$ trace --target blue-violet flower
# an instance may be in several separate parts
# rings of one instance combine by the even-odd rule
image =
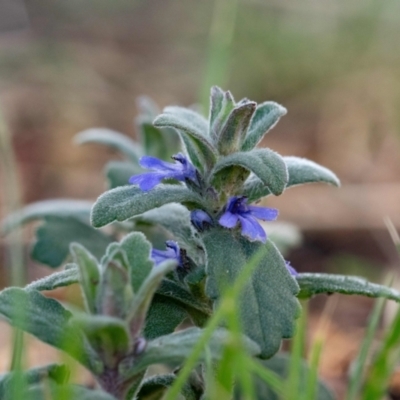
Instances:
[[[142,191],[149,191],[157,185],[164,179],[174,179],[180,181],[184,181],[187,179],[197,182],[197,172],[195,168],[183,154],[179,153],[171,157],[175,160],[175,163],[166,162],[155,157],[149,156],[142,156],[139,163],[143,168],[155,170],[153,172],[149,172],[133,176],[129,179],[129,183],[134,184],[138,184]]]
[[[266,242],[266,234],[264,230],[257,220],[258,219],[268,221],[275,220],[278,215],[278,210],[271,208],[247,205],[247,198],[243,196],[239,197],[234,196],[229,199],[227,204],[225,207],[225,211],[219,219],[219,224],[227,228],[234,228],[240,221],[242,234],[246,236],[251,240],[258,240],[262,242]]]
[[[197,210],[193,210],[190,215],[191,222],[196,229],[201,232],[213,225],[213,222],[209,214],[202,210],[198,209]]]
[[[182,266],[182,262],[181,253],[179,246],[175,241],[169,240],[167,241],[166,242],[166,250],[162,250],[152,249],[151,252],[151,258],[154,262],[157,265],[167,260],[174,260],[177,262],[178,266]]]

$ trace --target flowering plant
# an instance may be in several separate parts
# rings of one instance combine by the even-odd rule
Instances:
[[[219,375],[216,359],[227,367],[232,349],[242,349],[245,356],[268,360],[277,353],[283,338],[291,338],[301,310],[299,298],[308,298],[316,294],[334,292],[400,299],[400,293],[356,277],[322,274],[299,273],[284,259],[259,222],[277,220],[278,210],[254,204],[269,196],[278,196],[290,187],[307,183],[322,182],[338,186],[339,181],[333,172],[311,161],[296,157],[284,157],[267,148],[256,148],[266,134],[287,111],[275,102],[257,103],[244,99],[236,103],[230,93],[214,87],[211,92],[211,105],[208,119],[189,109],[169,106],[158,117],[154,106],[145,100],[138,123],[143,145],[138,145],[121,134],[103,129],[85,131],[76,137],[79,143],[98,142],[117,148],[125,157],[125,161],[112,161],[105,167],[110,188],[93,203],[75,200],[52,200],[31,205],[4,221],[3,230],[7,232],[31,220],[42,220],[32,252],[33,259],[54,268],[66,264],[62,270],[30,284],[24,288],[11,287],[0,292],[0,312],[11,324],[68,353],[91,371],[98,384],[97,391],[67,383],[68,374],[65,367],[52,365],[24,372],[18,371],[3,376],[0,381],[1,398],[8,398],[22,378],[24,398],[59,398],[62,389],[77,399],[160,399],[180,376],[186,377],[177,394],[185,399],[206,398],[209,373]],[[40,293],[79,282],[84,300],[84,310],[76,311]],[[166,364],[173,370],[167,374],[144,376],[152,364]],[[187,375],[178,374],[187,359],[195,362]],[[328,390],[322,385],[317,392],[321,399],[333,398]],[[240,380],[234,391],[238,397],[246,382]],[[233,303],[225,302],[233,288],[237,291]],[[225,319],[216,319],[223,307],[228,310]],[[230,386],[234,380],[231,375],[228,380],[220,379],[220,384]],[[185,321],[190,321],[191,327],[175,331]],[[183,146],[179,153],[176,132]],[[273,370],[275,364],[264,364]]]

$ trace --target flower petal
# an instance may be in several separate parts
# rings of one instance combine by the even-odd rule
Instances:
[[[148,172],[150,173],[145,173],[137,175],[132,176],[129,180],[129,183],[134,184],[138,184],[141,190],[144,191],[148,191],[155,187],[157,185],[165,178],[165,174],[160,172]]]
[[[289,261],[285,261],[286,267],[291,275],[293,276],[297,276],[298,274],[298,273],[291,265]]]
[[[160,171],[182,171],[182,165],[177,163],[174,163],[166,162],[155,157],[149,156],[144,156],[140,158],[139,164],[144,168],[148,169],[152,169]]]
[[[268,221],[276,220],[278,216],[278,210],[273,208],[254,206],[247,206],[248,209],[251,215],[256,218],[259,219],[263,220]]]
[[[231,211],[226,211],[221,217],[218,222],[219,222],[220,225],[225,227],[228,228],[234,228],[238,222],[239,216],[230,212]]]
[[[248,237],[253,240],[258,240],[264,243],[266,242],[266,234],[264,230],[260,224],[259,224],[255,218],[250,215],[244,216],[239,215],[239,219],[241,224],[241,228],[242,234]]]

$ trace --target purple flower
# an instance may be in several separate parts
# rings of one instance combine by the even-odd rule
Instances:
[[[286,266],[289,272],[292,276],[297,276],[298,274],[298,273],[291,265],[289,261],[285,261]]]
[[[225,209],[225,211],[219,220],[219,224],[227,228],[234,228],[239,221],[241,225],[241,232],[251,240],[258,240],[262,242],[266,242],[266,234],[262,226],[258,223],[257,219],[268,221],[275,220],[278,215],[278,210],[271,208],[247,205],[247,197],[238,197],[234,196],[229,199]]]
[[[166,250],[162,250],[152,249],[151,254],[151,258],[154,262],[157,265],[167,260],[174,260],[177,262],[178,266],[182,266],[182,261],[181,252],[179,246],[175,241],[169,240],[167,242],[166,240],[166,245],[167,249]]]
[[[192,211],[190,216],[191,222],[197,230],[201,232],[203,231],[212,225],[213,225],[213,222],[209,214],[202,210],[197,209],[199,210],[196,210]]]
[[[138,184],[142,191],[149,191],[157,185],[164,179],[174,179],[180,181],[184,181],[187,179],[197,182],[197,172],[195,168],[182,153],[180,153],[171,157],[175,160],[175,163],[166,162],[151,156],[142,156],[139,163],[143,168],[155,170],[153,172],[149,172],[133,176],[129,179],[129,183],[134,184]]]

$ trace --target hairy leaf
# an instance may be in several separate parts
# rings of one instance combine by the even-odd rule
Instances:
[[[171,298],[155,294],[146,317],[144,332],[145,338],[149,340],[174,332],[177,327],[188,315],[185,309],[178,302]]]
[[[111,147],[121,152],[129,159],[134,163],[138,163],[140,157],[143,153],[141,146],[136,143],[131,139],[127,136],[121,133],[105,128],[92,128],[86,130],[79,133],[75,136],[75,142],[79,144],[94,143],[103,144],[107,146]]]
[[[128,319],[130,326],[131,337],[135,338],[139,336],[145,321],[147,312],[149,308],[154,295],[161,281],[167,273],[171,272],[176,266],[176,262],[169,260],[157,265],[150,273],[142,284],[134,299],[133,305],[132,305]]]
[[[67,366],[58,364],[51,364],[23,371],[20,376],[17,372],[12,372],[0,375],[0,399],[5,399],[12,394],[13,386],[15,384],[27,386],[39,383],[47,379],[50,379],[59,384],[63,384],[67,382],[71,373]]]
[[[81,200],[63,199],[56,199],[52,200],[46,200],[33,203],[8,216],[3,220],[1,229],[2,233],[6,234],[18,227],[29,222],[51,216],[64,217],[72,216],[84,220],[89,220],[90,212],[92,206],[91,202]]]
[[[155,119],[154,124],[157,127],[171,127],[176,129],[180,135],[187,149],[189,155],[193,163],[199,170],[203,171],[205,166],[209,169],[211,169],[215,162],[217,156],[217,152],[213,145],[208,138],[208,123],[201,115],[191,110],[180,107],[166,107],[163,114],[162,114]]]
[[[124,221],[135,216],[168,203],[184,203],[194,205],[201,208],[203,207],[203,199],[198,195],[188,190],[186,187],[178,185],[164,185],[162,184],[148,192],[143,192],[136,186],[126,186],[117,188],[106,192],[98,198],[92,209],[91,219],[92,225],[98,228],[106,225],[114,221]]]
[[[210,136],[214,143],[218,143],[221,130],[229,115],[235,106],[235,102],[233,97],[230,91],[223,92],[219,87],[214,87],[212,90],[215,88],[215,92],[219,92],[216,96],[222,96],[222,101],[220,105],[218,113],[212,114],[210,122]]]
[[[80,331],[69,324],[72,314],[54,299],[47,298],[38,292],[33,290],[26,291],[19,288],[8,288],[0,292],[0,314],[6,317],[11,324],[35,336],[42,341],[62,350],[68,353],[90,369],[93,370],[96,358],[85,345],[83,337]]]
[[[315,295],[323,293],[328,294],[338,293],[350,295],[361,295],[374,298],[381,297],[400,302],[400,292],[394,289],[381,285],[369,282],[365,279],[361,277],[319,273],[301,273],[296,276],[296,278],[300,288],[299,298],[309,298]]]
[[[300,308],[297,298],[298,286],[287,270],[285,262],[276,247],[269,241],[265,244],[258,242],[251,242],[236,232],[220,228],[213,228],[203,234],[203,239],[207,255],[206,274],[207,274],[206,291],[210,298],[216,300],[220,297],[224,289],[233,283],[245,265],[264,247],[265,254],[254,271],[251,279],[241,293],[239,303],[242,322],[245,334],[260,345],[262,351],[261,355],[264,359],[270,357],[278,351],[282,338],[289,338],[293,336],[295,325],[295,319],[299,316]],[[232,251],[221,251],[221,249],[232,249]]]
[[[25,290],[48,291],[56,289],[56,288],[68,286],[79,282],[79,275],[78,266],[75,264],[67,264],[63,271],[53,273],[45,277],[32,282],[24,288]]]
[[[287,113],[286,109],[280,105],[274,102],[268,101],[270,102],[265,102],[257,106],[257,108],[252,119],[248,133],[243,143],[242,148],[243,151],[248,151],[253,149],[262,140],[264,136],[268,131],[274,127],[281,117]]]
[[[210,135],[213,136],[213,126],[216,119],[218,115],[221,111],[223,106],[224,97],[224,93],[222,89],[217,86],[213,86],[211,89],[210,102],[209,123],[209,125]]]
[[[151,244],[141,232],[134,232],[124,237],[120,244],[121,247],[125,252],[130,267],[128,272],[130,276],[130,281],[134,294],[138,291],[145,280],[152,270],[154,265],[153,261],[150,259],[151,249]]]
[[[240,166],[255,174],[261,181],[266,188],[274,194],[277,195],[281,194],[285,189],[288,179],[288,174],[285,162],[281,156],[269,149],[258,149],[250,152],[238,152],[222,158],[218,162],[214,168],[213,172],[214,176],[214,180],[219,176],[223,178],[224,169],[234,166]]]
[[[340,186],[340,181],[334,173],[328,169],[314,162],[307,159],[296,157],[284,157],[284,160],[287,166],[289,173],[289,178],[288,187],[302,184],[307,183],[324,182],[336,186]]]
[[[291,359],[289,354],[283,353],[279,353],[270,359],[261,361],[264,367],[271,370],[284,379],[288,377]],[[259,399],[280,400],[280,398],[265,381],[258,377],[254,376],[254,381],[258,400]],[[302,361],[300,365],[300,371],[299,388],[293,388],[293,390],[299,393],[303,393],[306,389],[307,377],[310,369],[305,361]],[[326,385],[319,379],[316,397],[312,400],[333,400],[335,399],[332,393]],[[238,400],[242,399],[239,391],[237,391],[235,397]]]
[[[129,184],[129,178],[134,175],[141,173],[142,169],[138,166],[132,163],[125,161],[109,161],[104,168],[105,174],[109,184],[109,188],[111,189]]]
[[[113,241],[111,237],[93,228],[88,224],[73,217],[48,216],[44,218],[44,222],[36,231],[37,240],[35,243],[31,253],[32,258],[37,261],[54,268],[59,267],[65,260],[69,253],[69,247],[72,242],[79,242],[96,256],[99,257],[103,254],[108,244]]]
[[[125,322],[121,319],[103,315],[82,315],[71,320],[71,324],[82,330],[92,346],[98,353],[107,365],[114,368],[120,358],[128,353],[131,345],[127,326]]]
[[[227,155],[240,150],[242,144],[254,112],[256,108],[256,103],[252,102],[247,102],[237,106],[232,110],[220,132],[218,139],[218,149],[220,154]]]
[[[135,364],[129,371],[129,375],[133,375],[154,364],[165,364],[179,366],[187,357],[191,352],[202,334],[202,328],[193,327],[171,334],[163,336],[149,342],[145,351],[137,360]],[[213,334],[208,344],[211,356],[215,359],[221,358],[223,348],[229,340],[230,335],[225,329],[217,329]],[[252,341],[243,336],[243,344],[251,355],[258,355],[260,350],[258,346]],[[199,361],[200,362],[204,360],[204,353]]]
[[[72,243],[70,249],[74,259],[75,264],[78,266],[79,274],[80,286],[84,297],[86,309],[89,313],[96,314],[96,303],[97,295],[100,279],[100,271],[98,262],[94,256],[83,246],[77,243]]]
[[[31,400],[56,400],[63,399],[86,400],[117,400],[113,396],[101,390],[93,390],[85,388],[84,386],[72,385],[59,386],[54,384],[41,384],[39,385],[35,385],[27,389],[23,398]],[[16,400],[10,398],[2,399],[3,400]]]

